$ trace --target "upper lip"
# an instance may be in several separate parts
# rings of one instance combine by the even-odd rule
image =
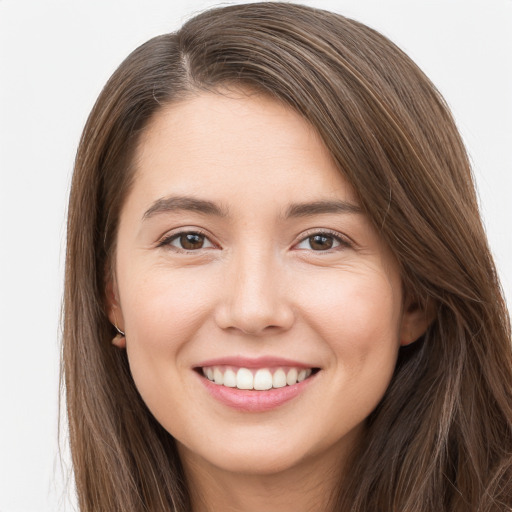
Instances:
[[[270,356],[264,356],[253,358],[238,356],[229,356],[225,357],[221,357],[200,362],[194,366],[200,368],[214,366],[231,366],[243,368],[256,368],[289,367],[303,368],[305,369],[319,367],[308,363],[306,363],[286,358]]]

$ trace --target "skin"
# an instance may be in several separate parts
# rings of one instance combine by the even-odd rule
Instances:
[[[143,399],[159,422],[175,437],[191,491],[194,511],[322,510],[342,475],[344,462],[360,435],[367,417],[380,401],[391,379],[400,345],[415,341],[426,329],[425,314],[404,302],[400,277],[395,260],[365,215],[357,209],[356,195],[342,176],[319,137],[298,114],[271,99],[243,91],[223,91],[219,93],[199,93],[159,111],[142,136],[136,154],[136,179],[120,215],[114,281],[109,284],[110,317],[127,335],[114,343],[127,351],[133,378]],[[206,391],[195,369],[200,361],[227,356],[294,358],[320,370],[300,395],[275,409],[259,413],[239,411],[217,401]],[[183,209],[166,209],[160,199],[182,195],[212,202],[226,215]],[[287,216],[290,205],[319,201],[341,201],[350,208],[322,213],[306,211],[301,216]],[[180,246],[179,231],[204,233],[203,241],[186,252]],[[312,235],[324,232],[324,244],[317,245]]]

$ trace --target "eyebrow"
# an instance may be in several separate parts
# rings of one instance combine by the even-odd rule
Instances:
[[[227,208],[222,207],[211,201],[197,198],[190,196],[169,196],[155,201],[143,215],[143,220],[149,219],[157,214],[178,211],[190,211],[212,216],[225,217],[229,216]],[[284,218],[291,218],[304,217],[323,214],[338,213],[344,213],[361,214],[362,210],[359,206],[350,202],[338,200],[324,200],[301,203],[297,203],[290,205],[286,211]]]
[[[348,213],[359,214],[363,213],[361,207],[355,204],[346,201],[336,200],[328,200],[324,201],[317,201],[304,203],[292,204],[287,210],[285,216],[286,218],[297,217],[303,217],[322,214],[339,213]]]
[[[196,198],[189,196],[168,196],[170,197],[161,198],[155,201],[147,211],[143,214],[143,220],[150,218],[157,214],[178,211],[191,211],[213,216],[226,217],[228,213],[227,209],[221,207],[211,201]]]

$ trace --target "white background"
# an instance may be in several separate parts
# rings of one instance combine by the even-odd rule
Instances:
[[[150,37],[177,29],[191,14],[220,3],[206,0],[52,0],[0,0],[0,407],[0,512],[60,512],[72,510],[72,485],[66,490],[64,482],[69,462],[63,442],[64,473],[58,457],[57,422],[59,347],[59,316],[63,277],[66,202],[73,160],[81,130],[94,101],[108,77],[129,52]],[[303,2],[339,12],[377,28],[409,53],[437,85],[451,106],[472,158],[481,200],[482,212],[509,304],[512,304],[512,152],[512,0],[320,0]]]

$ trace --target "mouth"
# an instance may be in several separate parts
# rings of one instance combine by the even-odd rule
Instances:
[[[235,388],[241,390],[266,391],[272,389],[284,388],[288,386],[293,386],[306,380],[319,371],[319,368],[309,368],[290,366],[252,368],[240,367],[228,365],[210,365],[196,368],[196,371],[211,382],[219,386],[230,388]]]

